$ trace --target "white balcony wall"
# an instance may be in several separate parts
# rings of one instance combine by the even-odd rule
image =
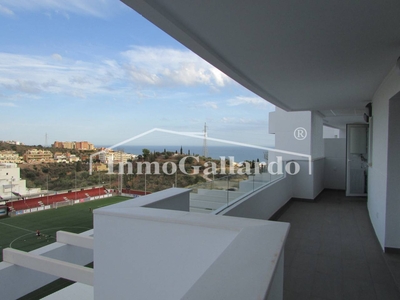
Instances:
[[[393,224],[398,223],[398,218],[399,214],[393,219],[391,214],[387,216],[388,202],[388,184],[392,186],[393,182],[389,181],[388,166],[398,160],[399,150],[397,147],[397,154],[391,151],[397,146],[393,145],[394,148],[389,149],[389,143],[391,144],[389,133],[389,100],[400,91],[400,77],[394,67],[377,90],[374,95],[372,103],[372,114],[373,118],[372,135],[373,146],[371,156],[372,160],[370,163],[368,181],[368,207],[370,218],[382,248],[386,247],[386,239],[388,236],[390,243],[390,248],[396,245],[400,249],[400,235]],[[390,150],[391,158],[389,161],[388,154]],[[398,185],[398,181],[394,184]]]
[[[324,139],[339,138],[339,129],[326,126],[324,126],[323,129],[323,137]]]
[[[310,170],[309,161],[297,161],[300,167],[300,172],[295,175],[288,175],[293,177],[293,198],[307,199],[311,200],[315,199],[318,195],[324,188],[324,158],[320,158],[311,162],[311,175],[309,174]]]
[[[151,209],[149,201],[155,202],[167,196],[187,194],[190,190],[178,189],[171,189],[143,197],[141,201],[148,207],[139,207],[135,200],[94,210],[94,220],[96,231],[94,242],[96,268],[94,276],[94,299],[103,299],[186,299],[282,299],[283,285],[283,248],[290,224],[239,218],[229,218],[207,214],[198,214],[171,210]]]
[[[322,116],[318,113],[316,112],[312,112],[311,115],[311,130],[309,133],[311,137],[311,154],[313,159],[318,159],[324,157],[324,149],[323,128],[323,120]]]
[[[399,182],[400,174],[400,118],[399,119],[400,111],[400,92],[389,101],[389,128],[388,159],[388,173],[387,177],[388,181],[387,186],[387,197],[386,230],[386,240],[385,247],[392,248],[396,248],[400,249],[400,224],[399,220],[400,212],[400,186]]]
[[[144,207],[164,209],[185,211],[189,211],[189,196],[190,190],[182,188],[170,188],[170,189],[146,195],[146,197],[141,197],[135,198],[131,200],[118,203],[113,205],[113,207],[120,208],[140,207]]]
[[[294,179],[293,176],[287,175],[268,186],[267,186],[244,198],[235,204],[223,211],[221,214],[228,216],[233,216],[267,220],[292,198],[293,193],[292,184]]]
[[[271,112],[269,115],[269,121],[270,133],[275,133],[275,147],[277,152],[269,151],[269,161],[276,161],[275,156],[282,156],[285,161],[291,160],[308,159],[296,155],[292,155],[279,152],[281,150],[289,151],[308,155],[312,154],[311,144],[312,124],[312,114],[310,111],[294,112],[287,112],[277,107],[275,112]],[[303,140],[299,140],[295,138],[294,133],[295,129],[301,127],[307,131],[307,137]]]
[[[324,172],[324,155],[323,122],[322,116],[318,113],[309,111],[295,112],[286,112],[281,109],[277,108],[275,112],[270,113],[270,118],[269,125],[275,134],[276,152],[269,151],[269,163],[276,161],[278,156],[282,157],[283,161],[296,161],[300,166],[300,172],[293,176],[293,197],[305,199],[313,199],[323,190],[324,184],[323,180]],[[295,134],[296,128],[303,128],[306,132],[307,136],[303,139],[296,138]],[[288,154],[283,151],[289,151],[299,154]],[[309,163],[311,160],[311,174],[309,174],[310,168]],[[302,157],[300,154],[307,155]]]
[[[346,136],[347,134],[345,129],[340,129],[339,132],[339,138],[346,138]]]
[[[325,148],[325,155],[324,178],[324,187],[330,189],[335,189],[344,190],[346,185],[346,138],[324,138]]]
[[[290,112],[286,112],[282,109],[276,108],[276,111],[269,113],[269,123],[270,133],[275,133],[275,142],[276,152],[271,151],[269,155],[270,161],[276,156],[282,156],[284,160],[306,160],[306,158],[295,155],[287,154],[279,152],[280,150],[289,151],[301,154],[311,155],[313,159],[324,157],[323,124],[323,118],[319,113],[310,111]],[[306,130],[306,135],[304,139],[296,138],[295,129],[302,128]]]
[[[1,299],[8,300],[17,299],[53,281],[59,278],[58,277],[23,267],[4,262],[0,262],[0,279]],[[53,243],[49,245],[30,252],[31,253],[76,264],[83,266],[89,263],[93,262],[93,250],[75,246],[58,243]],[[84,235],[89,236],[93,234],[93,229],[81,234]],[[9,287],[18,282],[18,288],[11,288]]]

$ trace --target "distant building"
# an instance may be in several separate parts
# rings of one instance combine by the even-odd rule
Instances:
[[[19,164],[24,162],[23,161],[22,157],[20,157],[18,153],[14,151],[4,150],[2,151],[0,151],[0,163],[15,163]]]
[[[75,142],[65,142],[55,141],[52,146],[54,148],[70,149],[74,149],[84,151],[95,150],[95,148],[93,144],[86,141]]]
[[[55,141],[52,146],[53,148],[70,149],[75,149],[75,142],[67,142],[69,141],[65,142]]]
[[[105,151],[99,153],[99,158],[100,162],[107,164],[111,162],[115,164],[120,163],[120,162],[125,163],[129,160],[135,159],[137,156],[132,154],[126,153],[122,151],[115,151],[107,149],[103,150]]]
[[[117,151],[119,152],[114,152],[114,163],[121,163],[119,162],[125,163],[129,161],[127,160],[132,160],[132,154],[129,154],[122,151]]]
[[[15,163],[0,163],[0,197],[5,200],[8,200],[12,199],[16,200],[19,198],[18,193],[21,197],[25,197],[28,193],[26,186],[26,180],[20,179],[20,170]],[[40,188],[35,189],[29,189],[29,194],[34,193],[40,193]]]
[[[89,150],[94,150],[95,148],[93,144],[86,141],[81,141],[83,142],[75,142],[75,148],[78,150],[86,151]]]
[[[89,155],[85,154],[81,154],[80,156],[80,160],[82,161],[86,161],[89,160]]]
[[[63,142],[55,141],[53,145],[51,146],[54,148],[64,148]]]
[[[114,151],[110,150],[105,150],[102,152],[100,152],[98,156],[101,163],[108,164],[109,161],[113,161],[114,159]]]
[[[9,144],[16,145],[22,145],[24,144],[18,141],[6,141],[4,142]]]
[[[54,152],[54,161],[57,163],[67,163],[80,161],[80,158],[73,154],[68,153],[70,152],[64,153],[60,152],[56,152],[55,154]]]
[[[54,153],[54,161],[57,163],[68,162],[66,154],[65,154],[61,152],[58,152]]]
[[[73,154],[66,153],[68,154],[67,157],[70,163],[71,162],[76,162],[80,161],[80,158]]]
[[[54,163],[55,161],[53,157],[53,155],[51,151],[47,150],[29,149],[24,155],[24,161],[30,164],[43,163]]]
[[[76,147],[75,142],[63,142],[63,148],[68,149],[75,149]]]
[[[100,163],[94,163],[93,166],[93,170],[96,171],[100,171],[100,172],[104,171],[108,171],[108,166],[106,164]]]

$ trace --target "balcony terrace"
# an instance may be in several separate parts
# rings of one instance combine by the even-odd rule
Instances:
[[[384,253],[377,239],[368,215],[366,197],[345,197],[344,191],[326,189],[313,201],[309,201],[293,198],[277,213],[271,219],[279,222],[273,223],[259,220],[229,218],[218,216],[185,213],[189,208],[189,190],[181,189],[171,189],[141,198],[133,202],[124,203],[100,210],[97,214],[97,236],[98,267],[112,259],[111,264],[104,267],[114,274],[118,273],[120,283],[123,278],[140,278],[133,274],[126,277],[122,276],[133,265],[138,266],[139,261],[132,262],[133,257],[125,253],[123,249],[131,249],[136,255],[143,255],[146,264],[153,264],[152,259],[156,257],[159,261],[155,265],[170,264],[174,257],[177,264],[181,263],[182,255],[190,253],[189,261],[207,270],[199,280],[188,284],[189,290],[185,297],[189,299],[199,299],[208,293],[212,295],[223,292],[224,297],[230,294],[224,288],[229,287],[234,291],[237,287],[232,286],[232,280],[242,285],[241,291],[249,296],[255,281],[257,289],[265,290],[265,282],[254,275],[260,271],[266,271],[269,267],[262,265],[268,262],[265,250],[274,245],[277,252],[286,235],[278,223],[290,223],[290,230],[284,248],[284,259],[283,274],[279,272],[278,263],[274,277],[283,279],[283,300],[297,299],[380,299],[385,300],[400,299],[400,254]],[[275,224],[277,228],[264,235],[265,243],[256,235],[249,248],[238,240],[233,242],[238,230],[242,232],[241,226],[251,226],[248,228],[275,228]],[[22,267],[5,264],[2,268],[23,272],[19,274],[20,281],[31,278],[25,264],[19,261],[26,255],[12,252],[8,255],[18,255],[10,259]],[[73,235],[64,241],[60,236],[60,241],[68,244],[62,252],[63,258],[53,255],[49,256],[68,261],[64,253],[66,249],[77,251],[73,256],[82,258],[82,245],[75,243]],[[205,242],[205,237],[210,238],[210,234],[219,234],[219,229],[231,235],[217,250],[215,245]],[[234,276],[226,270],[239,266],[241,260],[248,261],[250,257],[253,265],[246,265],[246,270]],[[167,273],[176,277],[180,274],[193,275],[195,267],[184,265],[189,269],[182,273],[175,273],[174,263],[165,268]],[[124,227],[125,233],[115,236],[103,231],[111,225]],[[107,246],[108,250],[103,249],[113,239],[121,241],[121,236],[123,242],[129,244],[119,249]],[[223,250],[231,243],[242,245],[243,250],[230,253]],[[204,248],[216,257],[209,260],[210,267],[198,263],[204,261]],[[189,239],[192,250],[188,252],[182,251],[182,242]],[[77,284],[61,293],[80,292],[81,284]],[[269,293],[268,299],[281,299],[278,282],[277,295]],[[93,289],[88,286],[89,293],[79,295],[87,299],[93,298]],[[266,191],[290,178],[286,177],[264,189]],[[97,278],[111,276],[97,268]],[[154,255],[147,258],[147,250],[159,248]],[[153,281],[156,273],[149,271],[147,282]],[[93,260],[93,251],[88,249],[88,256],[86,260]],[[194,260],[190,257],[203,254],[202,260]],[[162,248],[148,246],[149,241],[154,242]],[[144,238],[150,239],[144,244],[135,242]],[[197,230],[206,230],[200,239]],[[154,230],[147,227],[152,223],[157,226]],[[223,264],[219,261],[235,256]],[[167,247],[171,247],[170,254],[165,255]],[[132,232],[132,228],[143,228],[139,231]],[[28,254],[33,260],[37,259],[35,255]],[[215,279],[214,274],[225,274]],[[263,202],[270,202],[268,198],[264,196]],[[247,252],[251,249],[256,251],[251,255]],[[144,289],[145,295],[149,295],[149,289]],[[121,291],[126,290],[128,286],[121,286]],[[53,245],[52,251],[61,246]],[[168,225],[173,227],[168,234]],[[52,280],[44,277],[43,282]],[[121,225],[115,222],[129,222]],[[74,262],[83,265],[88,262]],[[176,293],[176,287],[169,290]],[[281,243],[276,239],[280,235]],[[118,255],[114,256],[118,251],[123,251]],[[109,282],[108,278],[100,282]],[[254,281],[250,285],[250,277]],[[161,259],[161,254],[167,257]],[[36,268],[42,268],[40,263]],[[54,294],[55,299],[60,295]],[[118,258],[125,255],[125,259]]]
[[[374,231],[368,215],[366,198],[358,197],[345,197],[344,191],[324,190],[314,202],[293,200],[287,205],[287,209],[277,220],[290,223],[291,227],[285,247],[284,282],[284,300],[297,299],[330,299],[334,300],[341,299],[374,299],[391,300],[400,299],[400,254],[383,253]]]

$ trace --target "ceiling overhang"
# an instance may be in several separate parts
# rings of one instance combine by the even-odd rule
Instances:
[[[206,1],[198,0],[176,0],[172,1],[156,0],[122,0],[129,6],[204,59],[209,62],[242,85],[266,100],[286,110],[307,110],[362,109],[372,98],[374,93],[394,65],[400,53],[400,0],[379,1],[374,0],[356,1],[301,1],[289,0],[257,1],[253,2],[233,0]]]

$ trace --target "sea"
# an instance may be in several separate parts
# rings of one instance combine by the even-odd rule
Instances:
[[[226,157],[227,160],[230,155],[234,157],[233,161],[238,162],[257,160],[257,159],[261,162],[266,161],[266,154],[267,150],[257,149],[248,147],[238,146],[207,146],[207,152],[208,156],[214,159],[218,159],[222,156]],[[180,153],[180,149],[182,148],[182,153],[186,155],[191,154],[189,155],[198,156],[196,155],[204,156],[204,150],[203,146],[168,146],[140,145],[141,146],[124,145],[113,150],[121,150],[126,153],[135,154],[137,155],[142,154],[142,149],[147,149],[153,152],[164,152],[164,148],[167,151]],[[275,147],[265,146],[267,148],[273,148]],[[96,146],[99,147],[108,147],[106,146]]]

